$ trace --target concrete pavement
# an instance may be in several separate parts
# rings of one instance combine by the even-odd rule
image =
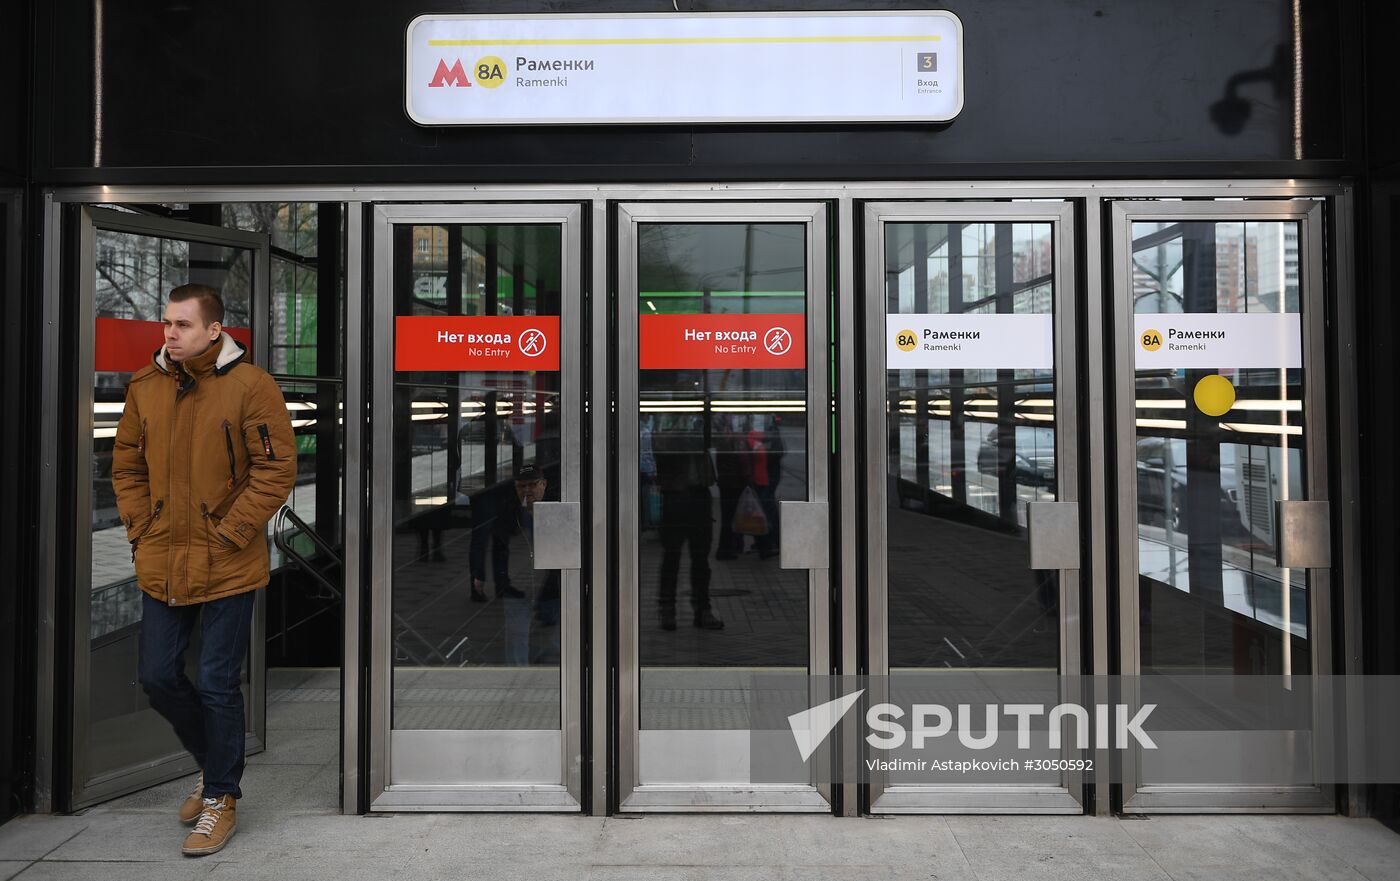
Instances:
[[[23,816],[0,828],[0,881],[131,881],[357,879],[520,879],[524,881],[595,879],[765,881],[769,880],[896,879],[991,881],[1002,879],[1159,879],[1163,881],[1292,881],[1298,879],[1389,881],[1400,878],[1400,837],[1373,821],[1334,817],[1190,816],[1111,820],[1082,817],[936,817],[873,819],[759,815],[653,816],[637,819],[539,815],[402,814],[365,817],[336,815],[325,808],[249,801],[240,810],[240,829],[224,852],[204,858],[182,858],[178,847],[185,831],[174,818],[178,801],[146,798],[135,804],[101,806],[77,816]]]

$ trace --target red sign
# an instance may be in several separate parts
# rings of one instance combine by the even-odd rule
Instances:
[[[433,80],[427,85],[431,88],[438,88],[451,86],[456,87],[470,87],[472,84],[463,67],[461,60],[457,59],[450,68],[444,59],[440,59],[435,72]]]
[[[162,322],[100,317],[95,319],[94,368],[97,372],[134,373],[152,362],[154,353],[164,345],[164,327]],[[251,350],[251,334],[248,328],[223,327],[223,329],[246,350]]]
[[[805,367],[805,316],[801,314],[644,314],[639,317],[639,369],[800,369]]]
[[[560,369],[560,320],[558,316],[398,316],[396,320],[395,371],[556,371]]]

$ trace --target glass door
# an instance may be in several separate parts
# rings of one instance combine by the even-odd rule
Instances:
[[[622,810],[830,810],[830,783],[762,784],[750,763],[754,676],[763,673],[829,674],[826,501],[829,426],[828,296],[825,206],[818,204],[701,204],[625,204],[618,208],[618,309],[619,801]]]
[[[1330,673],[1330,556],[1325,434],[1322,232],[1323,203],[1317,200],[1120,203],[1113,204],[1118,496],[1122,672],[1138,676],[1144,702],[1170,700],[1172,693],[1220,694],[1224,701],[1167,717],[1178,723],[1156,737],[1156,750],[1136,749],[1124,757],[1124,809],[1138,811],[1227,810],[1330,810],[1328,792],[1314,784],[1314,726],[1295,715],[1287,723],[1276,708],[1307,700],[1310,678]],[[1242,756],[1250,761],[1212,762],[1210,756]]]
[[[371,680],[371,803],[374,810],[579,810],[581,795],[580,493],[581,361],[581,208],[569,205],[396,206],[375,208],[371,501],[373,596]]]
[[[1072,208],[1068,203],[872,203],[865,205],[868,564],[870,673],[898,706],[917,698],[952,705],[969,700],[996,704],[1036,689],[1055,704],[1062,675],[1076,676],[1080,671],[1078,472]],[[880,813],[1027,811],[1080,812],[1083,775],[1057,770],[955,775],[879,770],[870,773],[870,810]],[[868,751],[864,759],[912,759],[892,767],[917,768],[927,754],[895,755]],[[1061,756],[1046,740],[1038,758]]]
[[[194,760],[182,748],[169,725],[151,707],[138,682],[137,667],[142,603],[126,532],[118,516],[111,480],[111,453],[129,378],[148,363],[163,343],[162,317],[170,289],[186,283],[205,283],[221,291],[226,309],[225,331],[251,351],[254,363],[267,368],[266,334],[254,330],[268,325],[269,236],[102,208],[77,208],[79,295],[74,349],[78,362],[74,582],[74,666],[71,806],[74,810],[196,771]],[[249,754],[262,750],[264,741],[263,592],[259,590],[245,678]],[[197,679],[197,637],[186,658],[191,680]]]

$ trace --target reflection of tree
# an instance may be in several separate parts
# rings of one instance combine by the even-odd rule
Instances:
[[[95,274],[95,304],[97,316],[159,321],[168,290],[188,282],[205,283],[221,291],[225,301],[227,325],[249,326],[254,266],[247,250],[145,235],[97,230]],[[286,297],[315,296],[315,259],[318,231],[316,205],[309,203],[230,203],[223,206],[221,226],[269,234],[272,242],[276,270],[286,267],[288,282],[280,292]],[[314,312],[304,317],[314,321]],[[285,298],[280,307],[286,312]]]
[[[96,299],[97,315],[107,317],[140,317],[142,311],[131,294],[137,283],[132,274],[124,271],[124,267],[116,267],[99,262],[97,266],[98,285]]]
[[[98,230],[97,245],[95,307],[98,316],[158,321],[165,288],[183,282],[185,257],[183,244],[152,237]]]
[[[307,375],[316,373],[318,276],[317,272],[318,212],[315,203],[233,203],[224,205],[224,225],[266,234],[271,238],[271,282],[270,317],[272,366],[278,372]],[[233,266],[229,276],[246,290],[252,290],[251,264]]]

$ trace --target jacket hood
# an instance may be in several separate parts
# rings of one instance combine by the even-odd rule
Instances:
[[[220,340],[221,348],[214,365],[214,372],[220,374],[224,373],[238,362],[246,355],[246,351],[226,332],[221,332]],[[153,354],[153,362],[156,368],[167,374],[172,373],[174,369],[174,363],[169,360],[165,345],[164,345]]]

